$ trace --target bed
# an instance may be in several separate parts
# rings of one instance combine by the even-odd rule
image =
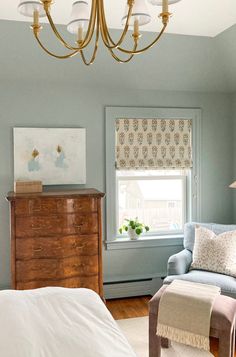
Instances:
[[[8,290],[0,292],[0,350],[1,356],[8,357],[103,357],[137,357],[104,304],[96,293],[87,289],[43,288],[42,289],[23,291],[12,291]]]

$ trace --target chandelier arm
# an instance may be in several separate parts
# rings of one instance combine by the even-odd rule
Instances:
[[[103,0],[98,0],[99,2],[99,16],[101,23],[101,27],[100,25],[102,38],[105,45],[108,49],[115,49],[115,48],[121,52],[131,55],[141,54],[142,53],[154,46],[159,40],[165,31],[165,30],[167,26],[170,13],[162,13],[163,24],[163,28],[162,29],[158,35],[151,44],[139,50],[128,50],[124,48],[120,47],[120,45],[110,46],[110,42],[114,43],[109,33],[109,31],[106,24],[105,18],[104,9],[101,8],[103,3]],[[132,7],[131,10],[132,12]],[[123,38],[124,39],[125,35]]]
[[[97,8],[96,4],[97,0],[93,0],[92,3],[91,15],[89,23],[87,32],[85,38],[80,46],[81,47],[76,47],[72,46],[65,41],[58,31],[51,16],[49,8],[45,5],[46,3],[47,2],[43,1],[44,7],[45,12],[50,25],[55,35],[62,44],[62,45],[68,49],[73,51],[77,51],[86,47],[87,47],[91,40],[93,35],[97,13]]]
[[[83,63],[87,66],[89,66],[93,64],[95,59],[96,54],[96,52],[94,56],[93,55],[90,61],[87,61],[87,60],[84,54],[83,50],[81,50],[80,53]]]
[[[34,32],[33,30],[35,38],[40,46],[46,53],[55,58],[60,59],[67,59],[72,57],[79,53],[79,50],[73,51],[73,52],[66,55],[60,56],[61,55],[57,55],[48,50],[42,43],[38,36],[38,34],[35,30]]]
[[[119,47],[121,46],[117,47],[117,51],[118,50],[122,52],[127,54],[131,54],[135,55],[144,53],[146,51],[151,48],[158,42],[165,31],[167,24],[164,24],[162,29],[160,33],[158,35],[154,40],[153,42],[152,42],[147,46],[139,50],[134,51],[130,50],[132,51]]]
[[[117,62],[122,63],[127,63],[131,61],[133,59],[134,55],[135,54],[131,54],[128,59],[125,60],[121,59],[115,54],[113,49],[108,48],[108,49],[112,56]],[[134,52],[136,49],[138,44],[137,41],[134,47]]]
[[[115,60],[120,63],[127,63],[131,61],[134,56],[134,54],[131,54],[128,59],[124,60],[118,57],[114,52],[114,49],[116,48],[111,48],[110,46],[106,46],[108,49],[110,53]],[[107,31],[106,33],[102,27],[101,29],[101,33],[103,40],[104,44],[109,43],[108,36],[109,36]],[[133,51],[135,51],[137,49],[139,37],[134,37],[134,44]]]
[[[108,29],[105,13],[103,0],[98,0],[99,6],[99,16],[101,24],[101,32],[102,32],[108,36],[106,36],[106,40],[103,40],[107,48],[114,49],[121,45],[123,42],[126,36],[129,29],[129,25],[132,13],[134,2],[135,1],[128,1],[128,4],[129,8],[125,26],[119,40],[115,43],[112,38]]]
[[[90,61],[87,61],[83,51],[84,50],[80,50],[80,54],[83,61],[86,66],[91,66],[89,65],[93,64],[94,60],[95,60],[98,48],[99,34],[99,18],[97,15],[97,19],[96,36],[94,50],[91,58]]]

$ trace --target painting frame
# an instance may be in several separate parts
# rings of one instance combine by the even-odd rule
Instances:
[[[71,185],[86,184],[86,128],[55,128],[13,127],[13,134],[14,158],[14,181],[42,181],[43,185]]]

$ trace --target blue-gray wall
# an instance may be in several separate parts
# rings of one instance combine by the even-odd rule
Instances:
[[[163,39],[160,46],[142,57],[138,56],[133,64],[120,66],[112,61],[103,49],[98,53],[98,60],[92,68],[86,68],[79,64],[79,58],[68,62],[58,62],[47,57],[36,46],[26,24],[5,22],[1,21],[0,27],[0,164],[0,286],[9,286],[10,276],[10,253],[8,204],[4,198],[6,194],[13,186],[13,153],[12,130],[13,126],[46,127],[78,126],[87,128],[87,187],[94,187],[105,191],[105,106],[189,107],[202,109],[202,156],[201,161],[202,205],[201,210],[202,220],[229,223],[233,222],[233,194],[227,187],[233,178],[233,153],[234,133],[232,129],[233,121],[233,100],[222,63],[218,59],[221,47],[216,39],[169,35]],[[120,280],[128,278],[136,278],[165,272],[167,257],[182,247],[157,247],[159,248],[104,251],[104,269],[105,281]]]
[[[234,133],[233,148],[233,154],[234,152],[232,167],[233,165],[233,177],[232,182],[236,181],[236,93],[234,94],[232,94],[231,99],[232,105],[233,121],[232,125]],[[236,189],[230,189],[232,190],[233,202],[233,212],[234,222],[236,222]]]

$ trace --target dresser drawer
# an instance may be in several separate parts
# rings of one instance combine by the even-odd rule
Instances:
[[[24,199],[18,199],[15,203],[15,213],[17,216],[22,215],[53,214],[62,213],[97,212],[97,199],[92,197],[82,197],[80,198],[46,198]]]
[[[25,260],[37,258],[64,258],[76,255],[81,256],[89,256],[98,255],[98,235],[88,235],[82,236],[76,235],[61,237],[50,237],[40,238],[42,237],[23,239],[16,239],[16,260]]]
[[[22,282],[18,282],[16,288],[17,289],[21,290],[34,289],[53,286],[69,288],[85,288],[93,290],[98,293],[99,293],[99,280],[98,276],[95,276],[91,277],[80,277],[70,278],[59,280],[46,280],[40,281],[34,280],[36,281]]]
[[[67,278],[78,277],[86,277],[93,276],[98,274],[98,256],[74,256],[74,257],[59,259],[37,259],[22,261],[16,261],[16,277],[18,282],[25,282],[35,280],[58,280]]]
[[[91,234],[98,233],[98,217],[96,213],[90,214],[79,214],[81,215],[71,214],[60,215],[44,216],[16,217],[16,225],[15,227],[16,237],[43,237],[53,235],[87,234]]]

